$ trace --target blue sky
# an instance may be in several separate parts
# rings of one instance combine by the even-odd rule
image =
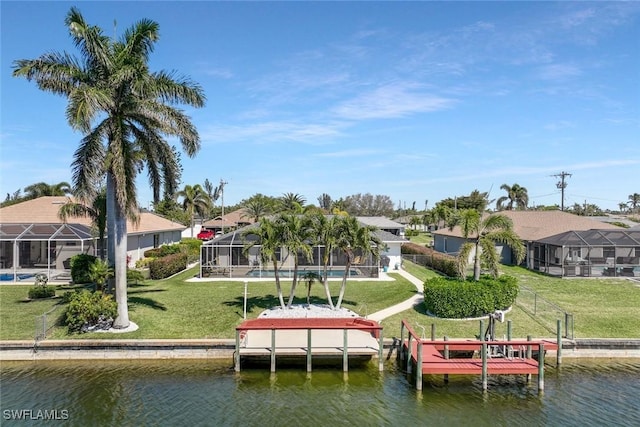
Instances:
[[[183,156],[183,185],[226,180],[225,204],[233,204],[258,192],[276,197],[288,192],[301,194],[312,204],[325,191],[335,199],[357,193],[385,194],[408,207],[415,201],[418,209],[446,198],[469,194],[472,190],[491,191],[491,199],[504,195],[499,185],[517,183],[528,189],[531,205],[560,204],[555,174],[569,171],[564,205],[588,202],[611,210],[640,190],[640,3],[593,2],[76,2],[87,21],[103,28],[107,35],[119,35],[134,22],[145,17],[159,22],[161,37],[151,58],[152,70],[175,70],[203,85],[208,100],[205,108],[187,110],[200,133],[202,148],[194,160]],[[76,53],[63,22],[72,2],[1,2],[1,106],[0,197],[33,183],[71,181],[70,164],[81,135],[71,130],[65,119],[65,99],[38,90],[34,83],[11,77],[12,62],[56,50]],[[152,199],[145,173],[138,182],[139,203],[144,206]]]

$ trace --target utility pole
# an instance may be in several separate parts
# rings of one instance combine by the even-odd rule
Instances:
[[[562,171],[561,173],[553,175],[552,176],[560,179],[561,180],[556,183],[557,188],[561,189],[561,211],[564,211],[564,190],[568,184],[564,181],[566,177],[571,177],[572,175],[573,174]]]
[[[222,179],[220,179],[220,183],[221,201],[222,212],[221,213],[221,231],[223,235],[224,233],[224,186],[229,182],[227,182]]]

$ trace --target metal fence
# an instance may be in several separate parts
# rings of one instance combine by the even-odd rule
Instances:
[[[569,339],[574,339],[574,319],[572,314],[566,311],[557,305],[547,300],[531,289],[521,285],[516,301],[516,305],[535,319],[541,325],[551,332],[556,332],[557,324],[558,319],[564,322],[563,329],[563,337]]]
[[[35,317],[35,343],[37,344],[38,341],[44,340],[51,329],[55,326],[57,318],[54,314],[58,307],[57,305],[41,315]]]

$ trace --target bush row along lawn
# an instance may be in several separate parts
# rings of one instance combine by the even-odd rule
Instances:
[[[123,334],[92,333],[68,335],[65,326],[56,326],[50,335],[49,339],[90,338],[108,339],[211,338],[234,338],[235,327],[241,323],[243,315],[244,293],[244,282],[185,282],[197,274],[197,268],[189,270],[169,279],[157,281],[148,281],[139,285],[130,285],[128,291],[130,320],[139,325],[139,331]],[[57,305],[57,300],[46,300],[25,302],[29,286],[12,286],[0,286],[0,339],[34,339],[35,317]],[[380,282],[372,281],[348,281],[343,307],[353,310],[364,316],[410,298],[416,291],[415,286],[399,275],[394,274],[395,281]],[[263,310],[279,305],[274,282],[248,282],[247,318],[256,318]],[[320,282],[312,285],[311,304],[325,304],[324,289]],[[306,304],[306,283],[298,283],[294,304]],[[335,303],[339,291],[340,281],[329,281]],[[290,280],[281,280],[286,302],[290,287]],[[59,306],[53,314],[60,316],[64,311],[64,306]],[[57,296],[74,287],[66,286],[57,291]]]

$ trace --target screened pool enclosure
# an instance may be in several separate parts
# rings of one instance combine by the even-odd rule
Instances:
[[[241,229],[202,243],[200,258],[200,277],[257,278],[265,278],[274,277],[274,267],[272,262],[262,264],[260,257],[260,248],[259,243],[245,251],[245,247],[258,240],[258,236],[250,234],[243,237]],[[331,278],[343,277],[346,273],[349,278],[377,278],[379,269],[378,263],[371,254],[363,256],[357,253],[348,272],[344,271],[347,263],[346,255],[341,250],[333,250],[330,255],[327,276]],[[298,275],[313,271],[322,277],[323,269],[322,261],[326,249],[322,246],[316,246],[312,248],[313,255],[311,261],[303,256],[298,256]],[[280,277],[287,278],[293,276],[294,264],[294,256],[284,248],[276,252]]]
[[[640,277],[640,230],[588,230],[586,231],[570,231],[543,239],[532,243],[531,249],[533,256],[530,268],[556,276],[569,277]]]

